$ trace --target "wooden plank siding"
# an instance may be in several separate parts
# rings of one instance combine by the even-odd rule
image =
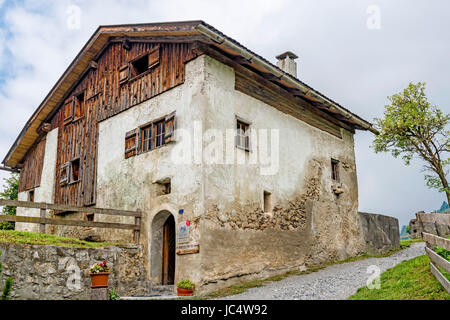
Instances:
[[[64,102],[49,121],[52,125],[52,129],[59,127],[55,181],[55,203],[76,206],[88,206],[96,204],[97,145],[98,141],[98,123],[172,88],[183,83],[185,77],[184,68],[186,62],[197,56],[191,43],[162,43],[130,42],[128,50],[124,46],[122,42],[111,41],[105,48],[102,54],[98,56],[93,67],[86,73],[78,83],[65,97],[68,98],[84,91],[85,107],[84,117],[64,125]],[[119,82],[119,74],[121,69],[135,59],[157,47],[160,47],[159,64],[133,78],[129,78],[126,82]],[[61,172],[61,166],[78,158],[80,162],[80,178],[78,182],[64,184],[60,184]]]
[[[35,188],[39,186],[41,181],[41,176],[43,167],[43,163],[45,152],[45,144],[46,140],[44,138],[38,143],[27,153],[22,170],[21,171],[18,191],[21,192]]]

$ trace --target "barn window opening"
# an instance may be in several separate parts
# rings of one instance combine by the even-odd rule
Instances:
[[[34,202],[34,198],[35,192],[36,191],[32,190],[30,192],[29,190],[28,197],[28,201],[30,202]]]
[[[84,90],[83,92],[79,94],[74,97],[74,110],[73,112],[74,120],[76,120],[80,118],[84,115],[85,103],[85,95]]]
[[[334,159],[331,159],[331,166],[332,180],[338,182],[340,181],[339,172],[339,161]]]
[[[266,191],[264,191],[263,196],[264,197],[263,202],[263,207],[264,205],[263,212],[266,213],[272,213],[273,210],[272,195],[270,192]]]
[[[86,214],[85,217],[86,221],[90,222],[94,222],[94,215],[93,213],[91,214]]]
[[[249,124],[243,122],[237,119],[236,145],[237,147],[245,150],[248,151],[250,150],[249,128]]]
[[[145,72],[149,69],[149,55],[147,54],[139,58],[132,62],[131,63],[131,76],[134,77],[135,77]]]
[[[79,159],[76,159],[71,162],[71,177],[70,182],[73,183],[79,181],[80,175],[80,163]]]

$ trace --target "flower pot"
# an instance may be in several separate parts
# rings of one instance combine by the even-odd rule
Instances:
[[[193,290],[195,289],[189,289],[181,288],[177,287],[177,292],[178,296],[193,296]]]
[[[91,287],[93,288],[97,288],[108,287],[108,279],[109,273],[105,272],[100,272],[102,273],[91,273],[89,274],[91,278]]]

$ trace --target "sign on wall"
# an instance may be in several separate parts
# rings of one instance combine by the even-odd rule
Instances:
[[[177,241],[177,243],[185,243],[189,242],[190,237],[189,236],[189,227],[190,223],[187,221],[185,221],[178,224]]]

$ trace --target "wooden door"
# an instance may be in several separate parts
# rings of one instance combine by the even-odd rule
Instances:
[[[175,223],[174,219],[171,214],[167,219],[164,225],[163,230],[163,241],[162,264],[162,285],[174,285],[175,267]]]

